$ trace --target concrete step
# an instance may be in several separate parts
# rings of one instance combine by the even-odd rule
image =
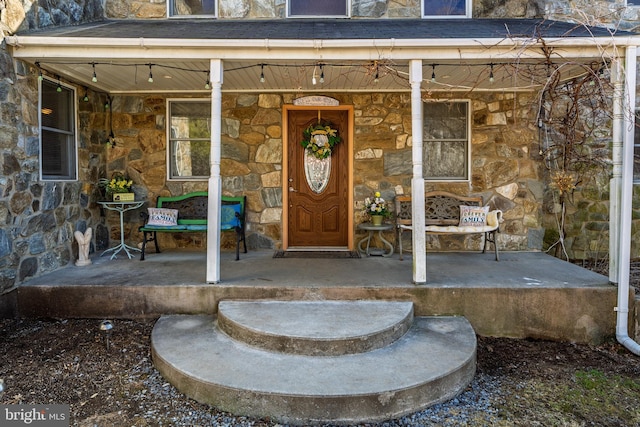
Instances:
[[[303,355],[330,356],[359,353],[385,347],[403,336],[411,326],[413,318],[413,306],[412,302],[366,301],[220,301],[218,308],[218,327],[232,338],[266,350]]]
[[[358,353],[322,356],[266,350],[233,338],[221,330],[215,317],[203,315],[172,315],[159,318],[152,334],[152,352],[155,365],[165,378],[188,396],[231,413],[259,418],[268,418],[289,424],[349,424],[382,421],[408,414],[453,397],[465,388],[474,376],[476,359],[476,338],[472,327],[466,319],[459,317],[416,317],[405,334],[385,346]],[[260,336],[277,331],[276,336],[287,337],[288,331],[295,331],[294,324],[310,324],[317,319],[325,323],[337,333],[322,333],[318,328],[310,327],[306,334],[298,334],[305,340],[311,335],[318,334],[325,340],[340,342],[342,338],[358,336],[364,330],[376,340],[386,324],[404,324],[399,313],[383,322],[375,322],[362,308],[367,305],[355,302],[353,311],[346,305],[331,303],[326,306],[328,313],[341,305],[348,312],[352,312],[356,331],[351,331],[342,323],[350,321],[345,313],[336,317],[336,324],[331,324],[329,316],[319,316],[317,311],[323,311],[322,303],[305,306],[317,309],[304,311],[298,302],[290,302],[292,306],[290,319],[281,313],[288,310],[286,305],[274,304],[278,309],[273,319],[266,320]],[[255,318],[235,313],[240,307],[251,309],[250,305],[232,305],[222,309],[240,324],[256,326],[269,313],[257,309]],[[368,318],[378,326],[366,327],[362,317]],[[389,310],[398,310],[398,306],[390,305]],[[297,342],[289,337],[286,341]]]

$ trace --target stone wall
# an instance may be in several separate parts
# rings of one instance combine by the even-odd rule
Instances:
[[[541,208],[543,199],[543,187],[539,180],[536,132],[531,126],[532,96],[527,94],[504,94],[496,95],[473,95],[472,181],[463,183],[427,183],[428,190],[442,189],[465,195],[474,194],[482,195],[493,207],[503,210],[506,215],[499,241],[502,248],[511,250],[540,249],[542,244]],[[222,141],[222,157],[223,193],[227,195],[247,195],[247,242],[251,248],[278,248],[282,246],[282,104],[292,104],[296,94],[227,94],[223,96]],[[410,194],[411,172],[411,126],[410,97],[408,93],[378,94],[339,94],[329,94],[344,104],[354,104],[354,220],[356,224],[364,220],[361,210],[364,198],[379,190],[387,200],[392,201],[396,194]],[[124,171],[135,181],[134,189],[138,198],[147,198],[152,204],[159,195],[176,195],[207,188],[207,181],[166,181],[165,99],[156,96],[114,97],[113,120],[117,146],[108,150],[108,174],[115,170]],[[160,238],[163,247],[206,246],[205,238],[196,234],[167,233]],[[479,242],[476,235],[450,239],[446,243],[435,237],[428,242],[432,248],[478,248]],[[143,238],[136,230],[140,220],[133,217],[125,227],[128,238],[135,244]],[[233,248],[233,240],[224,239],[223,248]]]
[[[76,260],[78,255],[78,247],[73,235],[76,230],[83,232],[89,227],[93,228],[96,237],[91,247],[92,252],[100,245],[107,247],[106,230],[95,203],[97,195],[93,193],[92,186],[84,184],[95,182],[99,169],[104,163],[101,140],[105,137],[103,105],[96,94],[90,93],[92,101],[79,103],[80,134],[78,155],[80,167],[79,174],[80,180],[76,182],[47,182],[39,180],[38,94],[37,71],[21,62],[14,63],[4,50],[0,50],[1,78],[0,85],[0,165],[2,172],[0,179],[0,294],[6,293],[28,278],[58,269]],[[85,95],[81,90],[79,96]]]

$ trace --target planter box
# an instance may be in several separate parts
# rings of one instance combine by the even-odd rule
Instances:
[[[129,201],[134,201],[135,199],[135,194],[133,193],[114,193],[113,196],[113,201],[118,201],[122,202]]]

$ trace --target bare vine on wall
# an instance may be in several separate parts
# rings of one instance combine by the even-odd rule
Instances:
[[[567,205],[574,202],[573,198],[575,191],[590,183],[610,167],[610,150],[612,110],[612,89],[607,61],[603,60],[585,64],[574,64],[570,69],[573,76],[565,76],[570,67],[555,67],[549,60],[547,83],[540,93],[539,113],[538,118],[540,154],[544,162],[550,184],[558,235],[557,240],[548,247],[547,252],[555,251],[554,256],[569,259],[565,245]]]

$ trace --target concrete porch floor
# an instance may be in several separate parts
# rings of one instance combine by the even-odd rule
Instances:
[[[169,251],[158,254],[149,253],[145,261],[120,256],[114,260],[94,254],[91,265],[84,267],[71,266],[27,281],[14,292],[6,296],[3,305],[22,317],[51,317],[120,318],[155,317],[164,314],[215,314],[219,300],[227,299],[322,300],[380,300],[413,301],[416,316],[451,315],[465,316],[479,335],[544,338],[596,343],[615,334],[615,311],[617,288],[608,283],[608,278],[543,253],[531,252],[503,252],[498,263],[492,253],[428,253],[427,258],[427,284],[413,285],[410,253],[402,262],[397,256],[330,259],[273,258],[272,250],[250,251],[237,262],[230,251],[221,254],[221,284],[206,284],[205,252]]]

